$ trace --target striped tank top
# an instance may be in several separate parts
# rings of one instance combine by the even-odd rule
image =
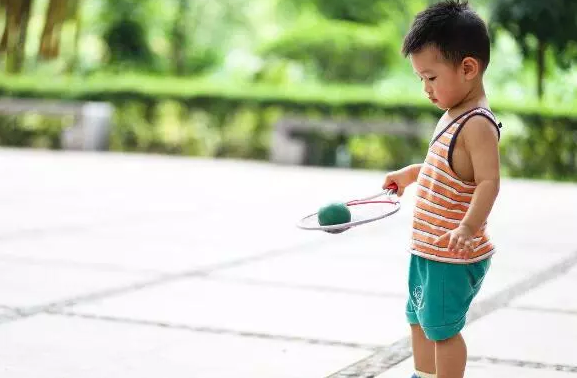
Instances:
[[[476,184],[472,182],[462,181],[452,168],[452,152],[458,135],[465,123],[473,116],[483,116],[489,119],[496,126],[498,131],[501,126],[490,111],[484,108],[475,108],[458,117],[432,139],[428,152],[417,179],[416,204],[414,209],[412,239],[410,251],[414,254],[429,259],[443,262],[464,264],[483,260],[491,256],[496,251],[486,232],[486,221],[474,236],[473,243],[473,252],[466,259],[458,257],[448,251],[448,241],[441,245],[436,243],[436,239],[447,232],[458,227],[470,205]]]

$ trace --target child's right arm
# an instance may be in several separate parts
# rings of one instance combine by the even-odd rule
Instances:
[[[397,195],[401,197],[406,187],[415,182],[421,169],[422,164],[413,164],[396,171],[391,172],[386,175],[383,185],[383,189],[384,189],[394,182],[398,186]]]

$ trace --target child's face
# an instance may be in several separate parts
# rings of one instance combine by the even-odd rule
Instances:
[[[428,98],[441,109],[449,109],[459,104],[466,96],[470,90],[470,86],[469,82],[459,68],[444,60],[440,52],[436,47],[429,46],[416,53],[411,54],[411,60],[414,71],[419,77],[423,83],[425,92]]]

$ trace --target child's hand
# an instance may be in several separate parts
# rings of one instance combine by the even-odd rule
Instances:
[[[393,183],[397,185],[397,196],[401,197],[406,187],[416,181],[421,165],[419,164],[417,165],[412,165],[396,171],[388,173],[385,178],[382,188],[385,189]]]
[[[453,230],[446,233],[437,239],[436,243],[441,245],[448,240],[448,248],[449,252],[455,253],[459,257],[466,258],[469,254],[473,252],[473,238],[474,234],[468,226],[461,224],[459,227]]]

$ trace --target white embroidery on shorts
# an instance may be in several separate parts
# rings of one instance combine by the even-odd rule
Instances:
[[[415,286],[413,290],[411,297],[412,304],[416,311],[421,311],[424,307],[425,305],[423,295],[423,287],[421,286]]]

